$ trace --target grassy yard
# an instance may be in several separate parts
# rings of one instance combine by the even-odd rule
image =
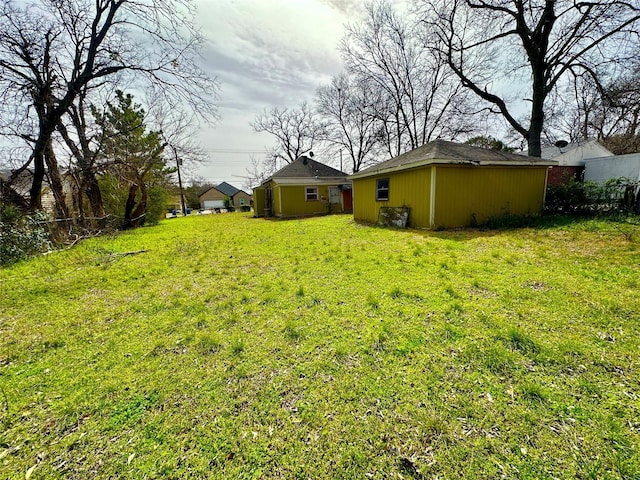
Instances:
[[[432,232],[390,230],[357,225],[347,215],[281,222],[250,218],[246,213],[181,218],[117,236],[86,241],[72,248],[0,270],[0,479],[173,478],[339,478],[343,479],[432,478],[640,478],[640,243],[628,235],[627,226],[610,222],[582,221],[521,230]]]

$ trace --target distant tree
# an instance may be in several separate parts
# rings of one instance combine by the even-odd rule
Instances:
[[[637,29],[640,19],[640,2],[636,0],[575,2],[571,0],[423,0],[423,22],[429,34],[438,36],[438,52],[466,87],[484,101],[527,141],[529,156],[540,156],[547,101],[564,78],[588,74],[595,82],[600,82],[600,73],[623,59],[637,56]],[[530,105],[529,113],[522,120],[517,112],[522,103],[513,98],[518,95],[514,87],[525,84],[525,99]]]
[[[592,105],[592,114],[587,123],[594,136],[615,154],[635,153],[640,151],[640,64],[636,63],[636,65],[602,88],[597,90],[598,95]]]
[[[111,189],[117,197],[118,188],[127,193],[124,196],[123,225],[126,229],[142,225],[146,221],[158,221],[155,217],[147,219],[147,215],[152,211],[158,212],[158,208],[152,205],[149,198],[150,188],[155,187],[155,198],[165,199],[158,191],[169,182],[167,176],[174,171],[167,167],[163,154],[165,145],[162,141],[162,133],[158,131],[147,131],[145,124],[145,111],[141,106],[133,102],[133,96],[117,90],[115,103],[108,102],[106,110],[101,112],[94,108],[93,113],[97,123],[102,130],[101,152],[100,156],[101,170],[111,177]]]
[[[298,108],[283,108],[273,107],[258,114],[251,124],[255,132],[265,132],[271,134],[275,140],[275,146],[266,152],[263,168],[268,171],[274,172],[280,162],[291,163],[302,155],[311,151],[325,137],[325,125],[314,113],[312,107],[306,102],[302,102]]]
[[[505,143],[491,136],[479,135],[481,136],[476,136],[469,139],[464,142],[466,144],[483,148],[487,149],[503,151],[508,152],[514,152],[515,148],[507,146]]]
[[[634,153],[640,151],[640,65],[636,60],[616,76],[611,76],[606,81],[596,82],[587,76],[580,76],[566,91],[566,96],[570,99],[562,104],[562,111],[551,121],[551,127],[572,141],[578,141],[595,138],[616,154]]]
[[[613,135],[601,140],[601,143],[609,150],[616,155],[621,155],[640,152],[640,135],[629,136],[627,135]]]
[[[34,173],[29,202],[31,210],[40,208],[43,180],[47,174],[56,196],[59,215],[67,215],[59,180],[60,174],[55,155],[53,137],[63,118],[71,109],[78,96],[118,75],[125,76],[129,84],[157,85],[168,103],[185,102],[205,117],[216,112],[211,100],[216,98],[217,84],[205,76],[197,67],[194,57],[202,38],[191,21],[192,9],[188,0],[169,0],[162,2],[138,2],[131,0],[71,0],[59,1],[37,0],[15,3],[8,0],[0,6],[0,133],[6,139],[23,141],[32,149],[29,158],[22,159],[13,177],[30,167]]]
[[[243,187],[249,191],[263,183],[271,174],[275,173],[275,165],[271,162],[258,158],[256,155],[250,154],[250,165],[246,170],[247,175],[244,182]]]
[[[184,188],[185,200],[189,208],[196,209],[200,209],[200,195],[208,190],[215,185],[211,182],[203,178],[194,178],[189,181],[188,185]]]
[[[440,137],[452,139],[475,131],[475,124],[464,113],[468,113],[468,94],[461,86],[457,77],[450,71],[442,57],[424,46],[432,40],[423,36],[414,21],[398,14],[390,2],[382,0],[366,4],[366,18],[347,26],[347,32],[340,46],[350,81],[354,85],[363,85],[376,95],[374,101],[367,105],[369,115],[375,116],[379,124],[378,138],[390,158]]]
[[[373,113],[379,97],[369,82],[363,80],[359,81],[353,77],[343,74],[332,79],[331,83],[318,89],[316,100],[318,111],[326,122],[325,139],[333,145],[340,152],[341,157],[344,151],[347,160],[350,164],[352,173],[358,172],[366,163],[373,160],[373,155],[380,144],[379,131],[381,127],[380,121]]]

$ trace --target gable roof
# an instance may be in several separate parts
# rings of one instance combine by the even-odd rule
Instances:
[[[197,196],[201,197],[211,190],[216,190],[224,195],[229,197],[233,197],[240,192],[247,193],[231,185],[226,182],[223,182],[219,184],[211,187],[202,192]],[[246,194],[250,196],[250,194]]]
[[[541,157],[543,158],[556,160],[560,166],[584,166],[586,159],[612,156],[614,154],[596,140],[595,139],[571,143],[561,148],[554,145],[543,147],[541,151]]]
[[[328,180],[347,181],[348,174],[312,159],[305,156],[301,156],[291,163],[285,166],[263,182],[265,184],[272,180],[282,183],[289,183],[302,182],[312,180]]]
[[[232,197],[240,191],[239,189],[231,185],[226,182],[222,182],[215,187],[217,190],[230,197]]]
[[[486,165],[531,166],[531,165],[546,166],[558,165],[556,161],[547,159],[525,156],[498,150],[494,150],[441,140],[435,140],[415,149],[351,175],[351,178],[358,178],[433,164],[462,164],[479,166]]]
[[[218,190],[216,186],[212,186],[201,192],[198,196],[199,198],[203,196],[207,193],[211,191],[211,190],[215,190],[221,193],[224,193],[219,190]]]

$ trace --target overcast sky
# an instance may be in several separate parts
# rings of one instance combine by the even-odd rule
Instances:
[[[327,82],[342,70],[342,63],[337,47],[344,32],[344,24],[359,16],[362,2],[355,0],[198,0],[198,20],[209,41],[203,53],[203,68],[220,82],[221,90],[218,105],[221,118],[215,128],[202,129],[201,144],[208,154],[208,161],[191,174],[217,183],[225,181],[243,189],[251,152],[261,158],[264,149],[274,144],[271,135],[254,133],[249,124],[262,109],[273,106],[295,107],[305,100],[311,101],[318,86]]]

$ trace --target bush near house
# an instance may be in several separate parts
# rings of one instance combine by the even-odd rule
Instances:
[[[616,178],[603,183],[588,181],[581,181],[571,178],[566,182],[556,185],[548,185],[545,203],[545,212],[552,214],[586,215],[605,214],[628,214],[639,213],[638,195],[636,191],[638,184],[625,178]]]
[[[50,249],[52,244],[44,213],[23,214],[17,207],[9,205],[0,205],[0,265],[8,265]]]

